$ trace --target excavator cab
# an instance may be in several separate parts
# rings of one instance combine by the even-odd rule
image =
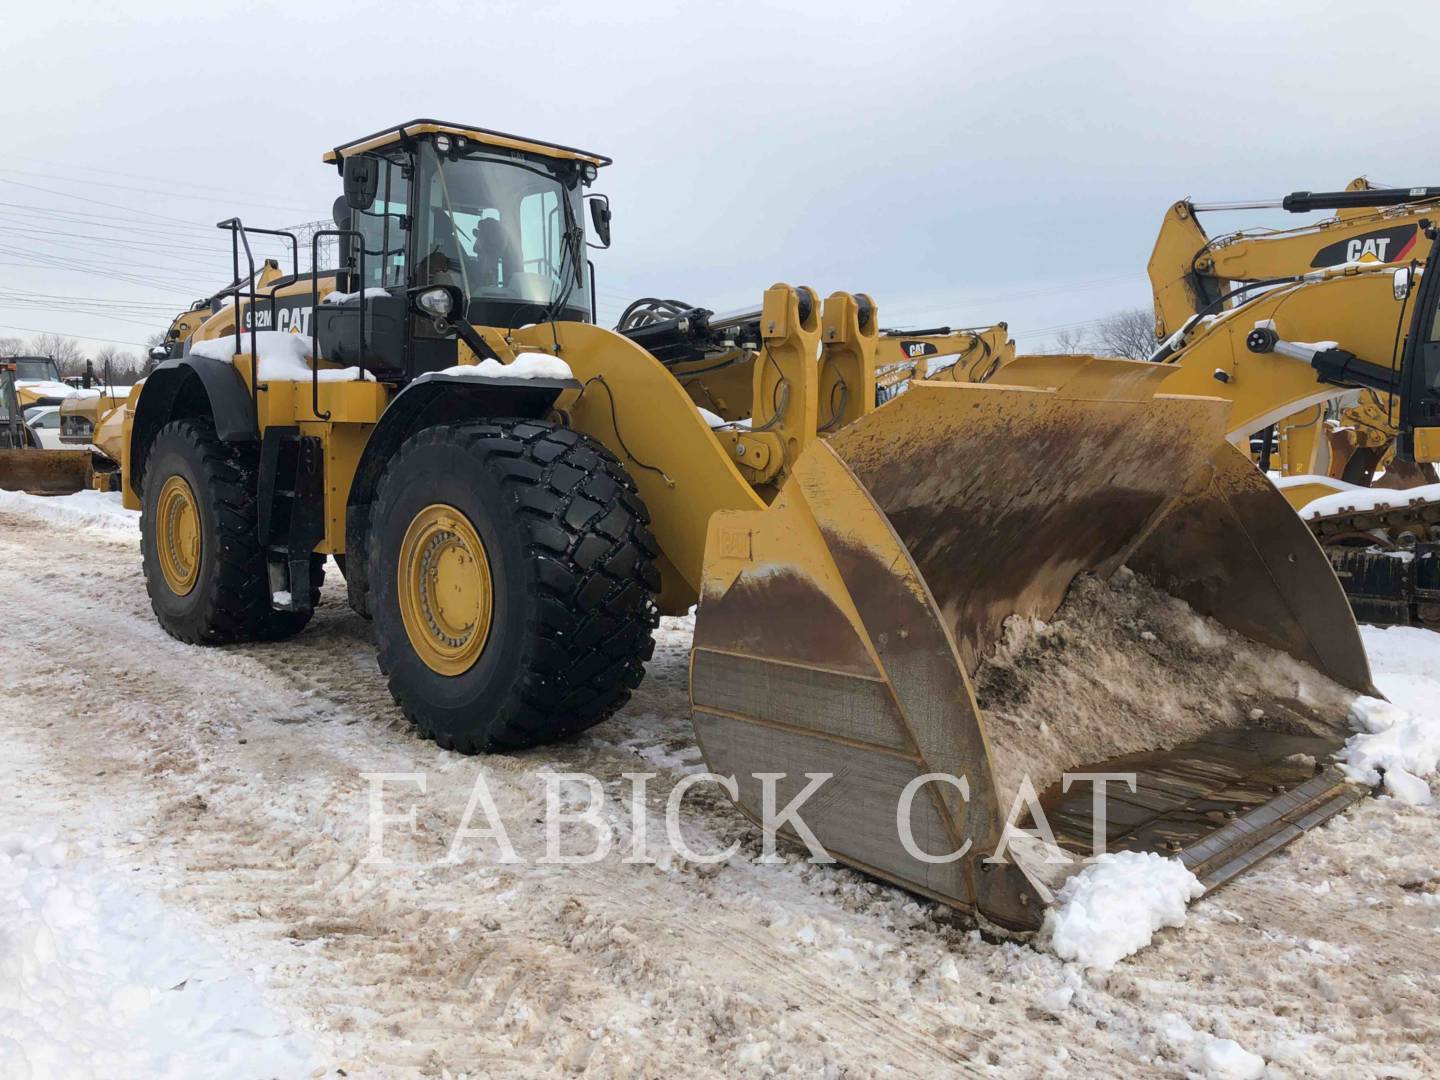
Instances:
[[[1402,422],[1396,454],[1406,460],[1424,463],[1440,461],[1440,273],[1420,273],[1412,324],[1405,346],[1400,377]],[[1410,265],[1394,272],[1394,290],[1398,301],[1415,289],[1416,268]],[[1427,265],[1433,265],[1440,245],[1440,232],[1432,224],[1426,231],[1432,245]]]

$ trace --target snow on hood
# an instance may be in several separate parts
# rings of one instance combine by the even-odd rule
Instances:
[[[1067,880],[1057,893],[1056,906],[1047,911],[1044,930],[1051,948],[1060,958],[1108,971],[1123,959],[1148,945],[1159,928],[1184,926],[1188,902],[1203,895],[1204,888],[1196,877],[1181,861],[1151,852],[1124,851],[1099,855],[1087,867]]]
[[[310,381],[315,374],[310,362],[314,349],[313,337],[281,331],[260,331],[255,334],[255,348],[259,355],[259,377],[261,381]],[[191,343],[189,354],[228,362],[237,354],[233,335],[226,335],[219,338]],[[362,376],[358,366],[339,369],[318,369],[318,381],[325,382],[355,381]],[[241,335],[241,353],[248,351],[250,344],[250,334]],[[366,372],[364,378],[373,380],[373,375]]]
[[[65,398],[77,394],[77,389],[67,384],[50,380],[30,380],[16,379],[15,384],[16,388],[28,390],[40,396]]]
[[[510,378],[529,379],[573,379],[574,375],[568,364],[556,357],[542,353],[524,353],[508,364],[503,364],[494,359],[488,358],[475,365],[458,365],[436,372],[441,375],[478,379]]]

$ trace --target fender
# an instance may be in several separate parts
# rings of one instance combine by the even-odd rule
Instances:
[[[368,546],[371,504],[385,467],[408,438],[426,428],[460,423],[490,417],[521,417],[535,419],[547,415],[562,392],[582,389],[582,383],[572,378],[478,378],[440,373],[426,373],[417,377],[392,399],[372,432],[360,457],[347,500],[345,574],[349,602],[354,610],[368,618]]]
[[[206,416],[213,420],[218,437],[224,441],[255,442],[259,439],[250,392],[244,380],[231,363],[207,357],[190,355],[165,361],[147,376],[136,409],[132,428],[129,483],[138,492],[150,443],[161,427],[180,416]]]

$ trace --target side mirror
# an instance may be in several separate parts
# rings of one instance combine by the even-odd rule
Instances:
[[[611,222],[612,216],[608,196],[596,194],[587,196],[594,233],[599,241],[598,246],[603,249],[608,249],[611,245]]]
[[[348,207],[357,210],[366,210],[373,204],[378,190],[379,174],[379,159],[370,156],[362,155],[343,159],[343,177],[344,199]]]
[[[1412,272],[1409,266],[1396,269],[1393,274],[1393,296],[1396,301],[1403,301],[1407,299],[1410,293],[1412,285]]]

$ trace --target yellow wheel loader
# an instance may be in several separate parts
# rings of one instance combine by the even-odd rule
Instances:
[[[62,494],[74,492],[88,486],[92,475],[89,454],[70,450],[42,448],[38,439],[25,422],[25,411],[36,406],[59,405],[74,391],[61,380],[58,367],[53,359],[38,357],[13,357],[0,359],[0,489],[45,494]]]
[[[1066,857],[1095,845],[1175,854],[1211,886],[1226,880],[1363,794],[1325,760],[1345,740],[1348,695],[1374,692],[1355,622],[1321,548],[1275,490],[1227,440],[1230,404],[1214,396],[1159,393],[1172,368],[1135,361],[1018,359],[983,383],[928,379],[877,405],[878,306],[866,295],[774,284],[748,318],[697,325],[680,311],[614,332],[594,325],[585,208],[600,246],[609,245],[609,202],[585,190],[610,159],[579,149],[469,126],[418,119],[338,146],[324,157],[340,171],[339,274],[238,286],[177,356],[159,366],[127,405],[123,474],[126,504],[140,508],[144,575],[157,619],[177,639],[201,643],[284,637],[304,627],[317,599],[321,556],[342,559],[349,603],[372,620],[380,665],[398,704],[424,735],[458,752],[510,750],[573,735],[613,714],[643,677],[658,616],[698,608],[690,670],[694,728],[708,767],[734,779],[737,804],[755,822],[822,782],[800,816],[830,856],[1013,930],[1035,929]],[[1107,668],[1072,655],[1072,684],[1042,716],[1035,696],[1056,691],[1058,628],[1093,596],[1128,598],[1135,611],[1112,624],[1106,647],[1148,665],[1136,695],[1110,706]],[[1135,774],[1098,839],[1083,826],[1092,793],[1061,775],[1084,770]],[[1012,807],[1030,789],[1059,824],[1045,857],[1008,843]],[[228,220],[237,281],[256,230]],[[1268,671],[1298,680],[1258,701]],[[1141,631],[1163,614],[1191,631]],[[1149,677],[1181,680],[1162,702]],[[1231,671],[1241,656],[1261,657],[1247,676]]]
[[[119,490],[119,467],[124,439],[124,409],[129,393],[122,395],[113,384],[108,366],[101,374],[98,387],[91,365],[87,360],[87,373],[81,388],[73,392],[60,403],[60,440],[78,450],[90,451],[91,469],[87,485],[106,491]],[[237,280],[216,294],[195,301],[172,320],[162,342],[149,350],[150,361],[157,363],[183,355],[187,341],[223,304],[224,298],[242,283]],[[286,277],[276,260],[265,259],[253,282],[258,296],[267,296],[273,283]]]
[[[1344,191],[1329,193],[1297,192],[1273,202],[1198,204],[1188,199],[1177,202],[1166,213],[1148,265],[1154,300],[1157,342],[1163,342],[1195,315],[1218,313],[1244,302],[1258,291],[1346,263],[1406,263],[1425,252],[1421,225],[1440,211],[1440,188],[1375,188],[1363,177],[1353,180]],[[1348,484],[1369,485],[1377,469],[1385,468],[1384,486],[1409,487],[1435,481],[1433,470],[1418,469],[1393,454],[1395,426],[1388,400],[1373,390],[1325,401],[1280,420],[1257,436],[1264,469],[1276,465],[1283,476],[1327,474]],[[1246,229],[1210,238],[1201,225],[1199,216],[1208,211],[1278,209],[1294,213],[1334,210],[1332,218],[1290,229]],[[1327,408],[1337,423],[1325,424]]]

